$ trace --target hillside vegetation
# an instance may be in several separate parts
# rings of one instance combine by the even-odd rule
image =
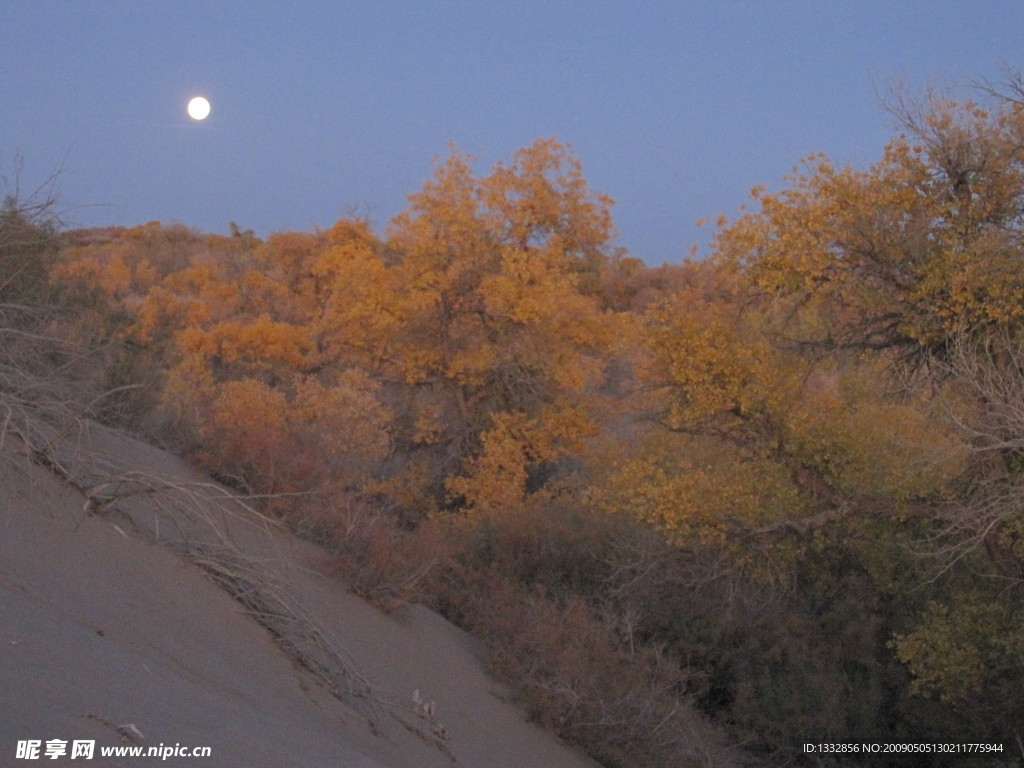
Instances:
[[[1024,759],[1024,114],[1016,90],[983,106],[932,96],[894,106],[903,128],[869,170],[838,167],[822,156],[806,159],[779,193],[756,189],[745,214],[721,221],[708,259],[654,269],[614,247],[610,200],[590,188],[566,146],[542,139],[480,176],[469,157],[454,150],[382,232],[356,217],[313,232],[204,234],[166,224],[60,233],[13,202],[4,213],[0,297],[5,336],[2,388],[12,403],[26,359],[74,367],[90,414],[171,446],[336,554],[337,570],[358,592],[386,607],[418,600],[489,642],[491,664],[532,717],[611,767],[706,765],[724,744],[737,744],[769,765],[822,764],[801,754],[803,743],[981,742],[1001,745],[1006,766]]]

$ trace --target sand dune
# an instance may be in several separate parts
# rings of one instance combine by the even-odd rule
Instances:
[[[325,554],[275,527],[170,455],[113,431],[87,424],[53,453],[60,471],[41,463],[15,435],[6,434],[0,455],[0,765],[187,766],[254,767],[433,768],[578,768],[595,765],[527,721],[486,675],[473,640],[432,612],[415,606],[387,615],[352,595],[340,583],[322,576]],[[95,741],[94,759],[16,760],[19,740]],[[102,757],[101,747],[174,747],[210,747],[211,757]]]

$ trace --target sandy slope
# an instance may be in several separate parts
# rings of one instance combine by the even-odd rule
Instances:
[[[251,767],[442,768],[574,768],[594,765],[526,721],[485,675],[473,641],[432,612],[416,607],[386,616],[322,575],[323,554],[251,515],[169,455],[108,430],[91,427],[56,454],[68,476],[30,460],[22,443],[7,434],[0,455],[0,765],[186,766]],[[25,739],[94,739],[97,746],[139,745],[211,746],[211,758],[117,758],[15,760],[16,742]],[[85,488],[97,503],[87,510]],[[118,475],[120,484],[103,484]]]

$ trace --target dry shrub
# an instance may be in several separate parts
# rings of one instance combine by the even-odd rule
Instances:
[[[688,734],[680,731],[680,715],[689,710],[681,700],[686,684],[686,673],[674,662],[650,648],[628,649],[580,597],[563,606],[539,595],[525,598],[518,589],[507,589],[494,609],[479,619],[483,626],[473,627],[492,641],[494,670],[504,679],[516,680],[521,689],[520,694],[531,718],[572,742],[583,745],[596,758],[615,765],[682,765],[669,757],[687,759],[682,752]],[[503,617],[492,626],[487,626],[499,611]]]
[[[372,602],[387,612],[419,598],[422,581],[438,561],[421,549],[415,534],[390,526],[382,526],[366,530],[349,539],[338,558],[337,569],[355,593]]]
[[[354,592],[386,611],[392,611],[402,605],[423,598],[423,581],[446,556],[446,546],[436,527],[426,524],[416,531],[404,527],[398,515],[390,510],[380,499],[369,500],[350,495],[318,518],[318,529],[336,552],[335,569]]]
[[[551,729],[607,765],[638,767],[738,764],[736,755],[724,748],[710,726],[701,721],[687,701],[688,671],[660,648],[642,643],[631,631],[632,623],[608,597],[611,555],[618,537],[629,534],[620,521],[561,504],[507,511],[504,515],[448,523],[443,538],[451,548],[449,557],[433,570],[425,584],[436,607],[451,619],[488,643],[493,672],[512,687],[513,696],[525,707],[531,719]]]

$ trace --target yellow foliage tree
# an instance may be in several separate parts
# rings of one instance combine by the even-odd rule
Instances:
[[[989,109],[932,95],[922,104],[901,103],[896,110],[909,133],[890,142],[881,161],[865,171],[837,167],[822,157],[812,157],[782,193],[755,192],[758,209],[743,216],[719,234],[715,245],[716,257],[747,269],[755,285],[778,302],[787,301],[791,311],[804,322],[790,336],[822,346],[892,350],[920,362],[925,355],[941,355],[949,338],[964,328],[1014,324],[1024,321],[1024,273],[1020,268],[1020,211],[1024,196],[1024,157],[1020,150],[1024,127],[1024,112],[1012,105]]]
[[[964,447],[951,431],[932,417],[926,397],[895,391],[891,368],[884,359],[818,345],[822,312],[800,314],[788,300],[774,301],[759,270],[724,259],[695,269],[699,273],[666,301],[647,310],[641,335],[646,352],[640,375],[647,384],[644,406],[647,421],[658,426],[647,434],[635,455],[622,459],[595,492],[597,502],[609,509],[625,510],[656,525],[678,543],[725,542],[736,536],[806,530],[858,511],[892,518],[923,499],[942,499],[963,467]],[[798,343],[792,336],[809,333],[813,343]]]
[[[517,153],[511,164],[498,164],[488,176],[474,176],[470,158],[454,150],[420,192],[412,195],[410,209],[393,220],[385,246],[345,227],[330,235],[337,242],[314,267],[328,286],[321,323],[323,343],[341,356],[368,367],[405,402],[405,443],[427,450],[436,469],[434,492],[445,487],[470,506],[484,499],[522,498],[528,473],[577,449],[592,427],[588,404],[602,378],[611,331],[611,317],[581,287],[581,278],[596,272],[611,234],[608,199],[589,190],[576,160],[557,141],[543,140]]]

